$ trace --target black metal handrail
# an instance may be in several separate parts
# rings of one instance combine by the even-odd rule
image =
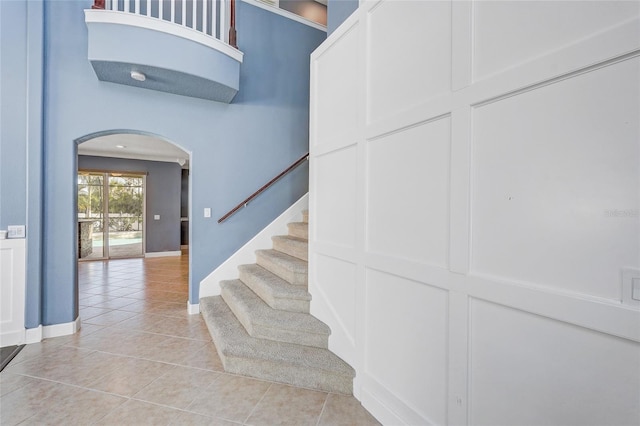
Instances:
[[[247,206],[249,202],[255,198],[280,179],[303,163],[309,159],[309,154],[308,152],[305,154],[284,170],[255,192],[240,203],[219,219],[218,218],[218,223],[222,223],[223,221],[227,219],[238,211],[242,208]]]

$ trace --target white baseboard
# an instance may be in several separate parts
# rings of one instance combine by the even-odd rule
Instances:
[[[79,316],[74,321],[66,323],[44,326],[41,325],[36,328],[25,329],[25,343],[28,344],[37,343],[47,338],[52,338],[74,334],[81,329],[81,320]]]
[[[179,251],[167,251],[163,252],[155,252],[145,253],[145,257],[147,258],[162,257],[166,257],[181,256],[183,252]]]
[[[200,313],[199,303],[197,304],[190,304],[187,300],[187,304],[188,314],[191,315],[195,315]]]
[[[244,264],[251,264],[256,262],[255,251],[259,249],[267,249],[272,247],[271,236],[287,234],[288,230],[287,225],[289,222],[302,220],[302,211],[308,208],[308,193],[303,196],[271,223],[268,225],[253,238],[238,250],[200,282],[200,289],[199,294],[200,298],[210,296],[220,295],[220,289],[219,282],[223,280],[233,279],[238,277],[238,266]]]
[[[81,321],[79,315],[74,321],[67,323],[51,325],[47,326],[43,326],[42,331],[42,337],[46,339],[47,338],[51,338],[63,336],[73,334],[79,331],[81,327]]]
[[[41,324],[40,326],[39,326],[35,328],[30,328],[25,330],[25,343],[28,344],[37,343],[41,341],[42,341],[43,335],[43,328]]]

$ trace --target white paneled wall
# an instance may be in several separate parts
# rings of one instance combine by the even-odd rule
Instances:
[[[26,258],[26,248],[25,239],[2,239],[0,245],[0,347],[25,344],[25,308],[26,274],[25,262]]]
[[[311,312],[331,326],[330,348],[357,369],[354,393],[383,424],[637,424],[640,414],[640,309],[622,295],[630,294],[631,279],[623,280],[623,268],[640,277],[640,1],[393,1],[367,1],[311,55],[310,272]]]

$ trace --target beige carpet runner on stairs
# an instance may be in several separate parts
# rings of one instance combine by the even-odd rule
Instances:
[[[309,314],[311,295],[307,292],[308,268],[308,211],[303,213],[303,222],[288,223],[289,235],[272,237],[273,249],[256,251],[257,264],[239,266],[239,279],[220,282],[221,296],[206,297],[200,300],[201,311],[212,336],[226,371],[237,374],[325,391],[351,394],[355,372],[349,365],[328,350],[329,327]]]

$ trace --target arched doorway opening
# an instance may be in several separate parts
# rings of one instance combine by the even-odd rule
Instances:
[[[76,195],[77,233],[78,301],[79,315],[83,323],[90,325],[109,325],[113,321],[134,316],[148,308],[157,308],[161,303],[166,309],[185,310],[184,301],[188,302],[190,269],[189,252],[189,223],[190,153],[178,145],[157,135],[138,131],[116,130],[88,135],[77,140],[77,166]]]

